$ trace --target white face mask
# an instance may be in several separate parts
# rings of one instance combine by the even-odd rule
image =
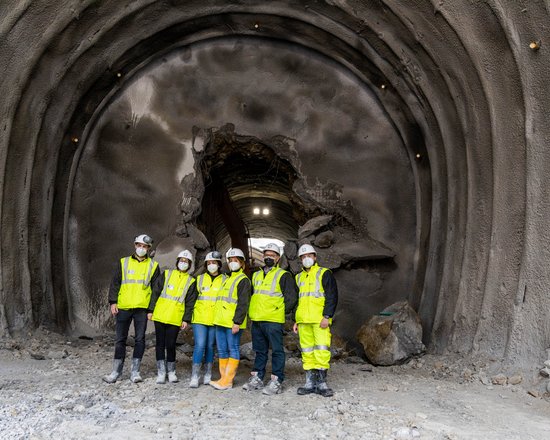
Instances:
[[[219,267],[218,264],[214,263],[207,265],[207,269],[210,274],[213,274],[217,272]]]
[[[241,268],[241,264],[238,262],[230,262],[228,266],[231,271],[237,271]]]
[[[179,270],[184,271],[188,270],[189,266],[189,263],[182,261],[178,262],[178,266],[177,264]]]
[[[313,266],[315,262],[313,258],[309,257],[305,257],[302,261],[302,264],[306,269],[311,267]]]
[[[142,257],[146,255],[148,250],[142,247],[137,247],[135,253],[140,257]]]

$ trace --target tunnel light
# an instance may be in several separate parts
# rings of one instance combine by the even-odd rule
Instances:
[[[78,137],[73,137],[72,136],[71,141],[76,144],[76,143],[80,142],[79,141]]]
[[[254,207],[253,210],[253,214],[255,215],[259,215],[260,213],[260,208],[258,207]]]
[[[122,76],[122,73],[121,72],[117,72],[116,76],[119,78],[123,77]]]
[[[255,23],[254,26],[254,28],[258,29],[259,28],[259,24],[257,23]]]
[[[384,84],[383,83],[380,87],[382,88],[380,89],[384,89],[382,90],[386,89],[387,86]]]
[[[536,51],[540,49],[540,41],[532,41],[529,46],[531,50]]]
[[[263,208],[262,213],[265,217],[266,216],[270,214],[270,212],[269,208]]]
[[[415,156],[417,160],[420,160],[422,156],[421,155],[420,153],[417,153]]]

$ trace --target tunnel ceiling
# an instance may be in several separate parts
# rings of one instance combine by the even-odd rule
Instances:
[[[65,328],[71,324],[71,281],[66,270],[71,262],[71,236],[89,237],[91,246],[94,227],[84,222],[71,222],[74,182],[93,149],[83,148],[118,130],[100,123],[107,114],[125,103],[118,98],[154,64],[177,52],[183,62],[196,51],[191,47],[231,39],[233,51],[253,40],[259,49],[275,45],[320,57],[345,78],[352,76],[382,112],[370,127],[369,148],[383,145],[389,133],[393,136],[389,146],[402,146],[394,152],[393,180],[384,180],[388,166],[372,166],[368,186],[363,173],[354,173],[356,163],[364,167],[375,156],[357,157],[356,150],[344,148],[363,127],[341,116],[333,118],[333,129],[322,133],[323,142],[341,147],[330,161],[317,160],[315,143],[298,142],[299,172],[308,186],[331,175],[334,166],[341,171],[334,180],[342,180],[342,196],[360,212],[368,212],[368,231],[384,243],[404,243],[398,255],[409,255],[411,281],[407,295],[419,313],[435,350],[487,351],[515,362],[538,358],[550,344],[550,329],[538,323],[550,321],[547,303],[549,233],[547,228],[550,125],[546,120],[550,58],[544,41],[550,41],[548,3],[543,1],[396,1],[196,1],[7,1],[0,4],[0,49],[1,97],[0,158],[2,162],[1,325],[4,333],[20,331],[30,325],[47,324]],[[259,111],[242,108],[243,122],[235,124],[236,133],[267,141],[275,136],[297,139],[287,128],[294,120],[282,118],[263,132],[248,129],[244,122]],[[124,167],[110,177],[108,157],[95,158],[106,169],[102,187],[83,187],[78,199],[82,207],[124,175]],[[414,220],[413,238],[403,241],[390,233],[385,217],[405,212]],[[192,124],[208,130],[234,121],[224,118],[209,124],[205,116],[182,127],[179,139],[189,135]],[[139,192],[155,194],[156,184],[166,183],[175,196],[182,193],[175,180],[158,174],[156,183],[142,185]],[[113,258],[124,251],[123,243],[133,232],[111,234],[108,254]],[[238,188],[237,177],[228,179],[237,202],[248,199],[249,182]],[[98,223],[119,232],[124,219],[102,215]],[[107,266],[92,245],[80,260]],[[177,207],[172,223],[152,231],[161,237],[177,227]],[[396,183],[402,175],[412,178],[407,194]],[[377,204],[377,194],[394,193],[393,204],[384,199]],[[392,130],[373,129],[381,119],[389,122]],[[147,141],[147,126],[142,126],[141,141]],[[178,154],[173,138],[163,139]],[[212,112],[210,119],[216,119],[217,109],[202,104]],[[412,205],[412,209],[400,211],[395,206]],[[365,108],[348,108],[355,116]],[[293,224],[280,227],[290,234]],[[231,59],[216,61],[231,67]],[[190,171],[184,168],[178,175],[181,179]],[[280,200],[282,210],[291,208]],[[323,77],[313,79],[323,86]]]

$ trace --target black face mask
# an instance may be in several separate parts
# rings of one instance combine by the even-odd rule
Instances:
[[[275,260],[273,258],[267,257],[265,259],[264,257],[264,262],[267,267],[273,267],[275,264]]]

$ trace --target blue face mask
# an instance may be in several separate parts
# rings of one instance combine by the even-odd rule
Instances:
[[[274,259],[270,257],[266,257],[265,259],[264,257],[264,262],[266,266],[270,268],[274,266],[275,265],[275,261]]]

